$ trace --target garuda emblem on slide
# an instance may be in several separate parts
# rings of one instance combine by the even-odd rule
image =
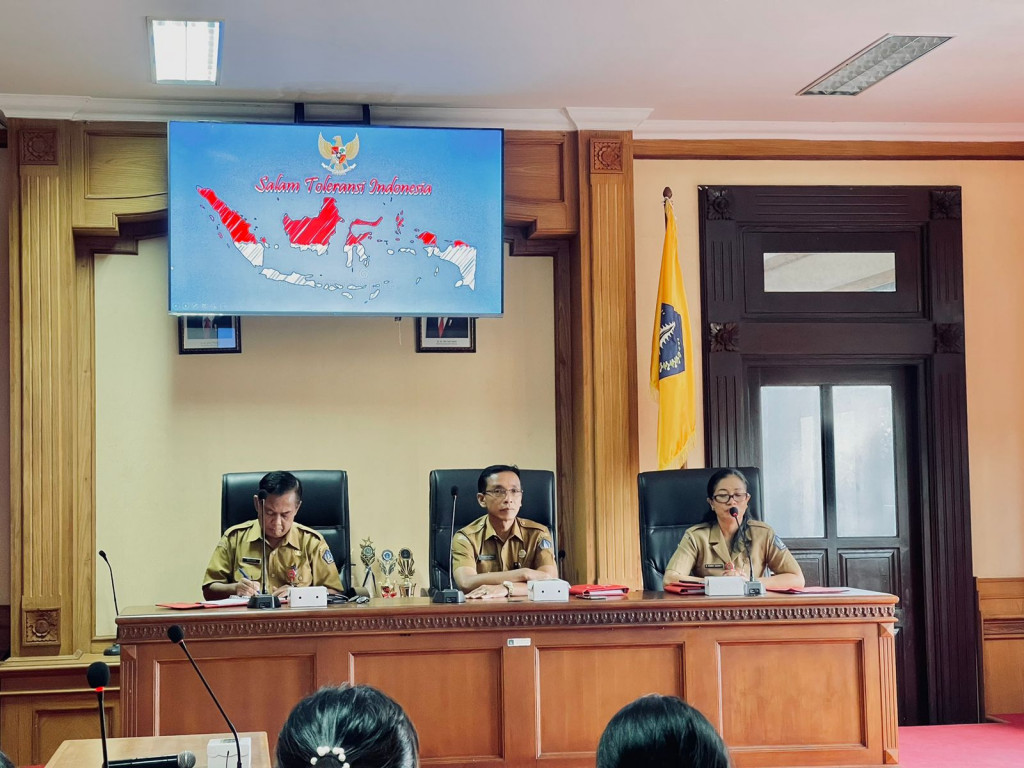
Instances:
[[[352,140],[346,144],[340,136],[336,136],[330,141],[326,140],[320,133],[319,138],[319,150],[322,157],[329,162],[321,165],[333,174],[342,175],[354,169],[356,165],[351,162],[359,153],[359,138],[357,133]]]

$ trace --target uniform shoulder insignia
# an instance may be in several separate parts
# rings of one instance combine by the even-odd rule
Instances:
[[[698,530],[707,529],[711,528],[711,523],[699,523],[691,526],[686,529],[685,533],[690,533]]]
[[[780,536],[776,534],[774,537],[773,542],[774,546],[778,549],[783,550],[789,549],[785,543]]]
[[[324,550],[322,556],[323,560],[328,564],[333,564],[335,561],[332,553],[329,547]]]
[[[251,520],[231,526],[223,532],[222,536],[227,537],[241,530],[248,528],[254,521]]]
[[[748,521],[748,525],[751,527],[763,528],[764,529],[771,528],[765,522],[751,518]]]
[[[538,547],[543,550],[549,549],[553,549],[553,545],[550,540],[546,538],[541,538],[538,544]]]
[[[297,523],[293,524],[301,530],[301,531],[310,535],[321,541],[326,541],[321,533],[314,528]]]

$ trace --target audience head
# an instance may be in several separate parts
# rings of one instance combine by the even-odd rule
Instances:
[[[521,479],[519,467],[512,465],[492,465],[485,468],[481,473],[478,479],[478,493],[481,494],[488,490],[488,479],[495,475],[506,472],[510,472],[516,475],[516,477]]]
[[[357,685],[323,688],[299,702],[289,715],[279,735],[276,750],[277,768],[309,768],[310,764],[322,768],[340,768],[346,764],[352,768],[416,768],[418,764],[418,738],[414,727],[402,708],[390,697],[370,686]]]
[[[15,768],[13,762],[0,750],[0,768]]]
[[[678,698],[651,694],[638,699],[624,707],[611,719],[600,739],[597,754],[597,768],[729,768],[728,752],[722,740],[709,721],[698,711]]]

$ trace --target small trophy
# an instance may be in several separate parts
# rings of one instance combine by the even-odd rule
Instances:
[[[362,587],[366,589],[371,596],[376,596],[376,581],[373,571],[373,567],[376,560],[376,553],[371,539],[368,537],[360,543],[360,558],[366,569]],[[367,587],[368,582],[370,586]]]
[[[391,578],[397,565],[393,551],[386,549],[382,551],[380,558],[380,567],[384,580],[381,586],[381,598],[392,598],[396,597],[398,593],[393,584]]]
[[[410,597],[415,595],[416,585],[412,580],[415,573],[413,556],[410,548],[402,548],[399,552],[398,568],[402,581],[399,588],[401,597]]]

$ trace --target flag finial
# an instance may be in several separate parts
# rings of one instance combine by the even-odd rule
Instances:
[[[670,187],[665,187],[663,193],[663,197],[666,199],[671,199],[673,195],[672,191]]]

